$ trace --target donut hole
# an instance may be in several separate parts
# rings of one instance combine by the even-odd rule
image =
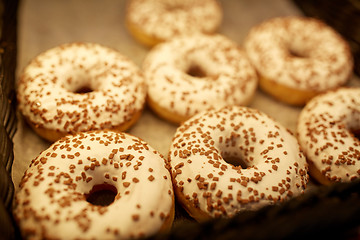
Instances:
[[[113,203],[118,192],[116,187],[112,185],[104,183],[105,184],[102,184],[94,185],[90,192],[86,194],[85,193],[86,201],[93,205],[100,206],[107,206]]]
[[[207,76],[208,74],[206,72],[199,64],[194,63],[192,64],[191,64],[188,68],[186,72],[187,74],[193,77],[202,78]]]
[[[94,91],[95,90],[88,86],[82,86],[78,88],[73,92],[79,94],[84,94],[89,93]]]
[[[169,2],[165,4],[164,5],[164,9],[168,12],[176,11],[181,10],[185,10],[185,8],[182,4]]]
[[[351,129],[350,131],[354,136],[356,138],[360,141],[360,129]]]
[[[237,156],[223,156],[224,161],[229,164],[230,164],[235,167],[241,167],[243,169],[247,169],[249,166],[248,165],[241,157]]]
[[[356,111],[356,112],[354,111],[353,113],[349,115],[350,122],[345,123],[345,127],[356,139],[360,141],[360,113]]]
[[[160,1],[160,5],[161,3],[163,8],[166,12],[179,11],[185,11],[190,8],[191,5],[193,5],[193,3],[192,1],[188,1],[180,0],[182,1],[173,0],[169,0],[167,1]]]
[[[74,74],[74,76],[65,78],[62,87],[64,88],[68,91],[75,94],[86,94],[94,91],[98,89],[99,89],[99,85],[102,84],[98,81],[97,81],[90,76],[89,77],[89,73],[79,72],[81,73]]]
[[[298,50],[293,48],[289,48],[289,54],[291,57],[298,58],[307,58],[309,57],[305,52],[301,51]]]
[[[304,46],[304,44],[301,44],[297,42],[295,38],[294,41],[295,42],[288,44],[286,48],[290,57],[295,58],[309,58],[310,56],[310,51],[308,46]]]

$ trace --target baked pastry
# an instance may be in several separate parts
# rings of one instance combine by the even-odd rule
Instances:
[[[204,221],[212,218],[223,217],[231,217],[242,210],[256,210],[264,206],[279,203],[303,193],[308,182],[307,164],[296,138],[288,130],[260,111],[246,107],[234,106],[228,106],[221,109],[204,112],[194,116],[177,129],[170,149],[168,161],[171,166],[171,172],[175,194],[179,202],[190,215],[198,221]]]
[[[61,45],[48,50],[35,57],[25,68],[20,78],[17,89],[17,96],[19,109],[30,125],[38,135],[52,142],[68,134],[72,134],[77,132],[104,129],[110,129],[124,131],[134,124],[140,116],[145,102],[146,92],[145,83],[139,68],[131,61],[116,50],[94,43],[82,43],[78,42]]]
[[[109,131],[93,131],[65,137],[56,142],[32,161],[20,184],[20,189],[16,195],[14,215],[23,237],[27,239],[125,239],[146,237],[162,231],[170,230],[174,217],[174,196],[169,172],[161,155],[145,142],[128,134]],[[103,205],[93,204],[89,199],[93,193],[104,189],[113,192],[113,201]]]
[[[257,87],[257,77],[256,72],[250,63],[244,51],[234,42],[222,35],[208,35],[199,34],[190,36],[179,37],[170,41],[160,44],[151,50],[146,57],[143,64],[144,77],[148,88],[148,94],[147,101],[150,107],[161,117],[171,122],[178,124],[186,120],[195,114],[205,110],[223,107],[229,105],[246,105],[250,103]]]
[[[352,74],[353,68],[353,60],[348,43],[336,32],[332,28],[321,21],[316,19],[296,16],[291,16],[287,17],[279,17],[267,20],[252,28],[245,40],[244,45],[250,60],[256,69],[259,75],[259,85],[261,89],[276,99],[282,102],[293,105],[302,106],[313,97],[320,93],[336,88],[345,84]]]
[[[161,42],[166,41],[178,36],[183,35],[189,36],[195,33],[214,33],[220,25],[222,20],[222,9],[218,1],[214,0],[155,0],[130,0],[128,4],[126,15],[126,25],[133,37],[141,43],[147,46],[153,46]]]
[[[346,182],[353,181],[360,178],[360,153],[359,149],[360,143],[359,137],[360,129],[360,88],[350,88],[344,87],[320,95],[312,99],[302,110],[298,120],[297,133],[300,145],[308,160],[310,173],[314,179],[323,184],[330,184],[336,182]]]

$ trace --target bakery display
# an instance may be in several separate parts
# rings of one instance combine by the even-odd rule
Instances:
[[[360,88],[339,88],[339,89],[327,92],[314,98],[302,109],[298,122],[297,130],[299,142],[308,160],[311,174],[317,181],[323,184],[330,184],[336,182],[346,182],[353,181],[360,178],[360,141],[358,137],[360,130]]]
[[[17,96],[19,109],[35,132],[49,141],[55,141],[63,136],[81,131],[104,129],[110,129],[125,131],[137,121],[141,114],[146,96],[145,84],[140,70],[132,61],[115,50],[96,43],[75,42],[57,46],[46,51],[35,57],[24,69],[17,85]]]
[[[244,45],[250,60],[253,64],[259,74],[259,85],[261,89],[280,101],[291,105],[302,106],[313,97],[322,92],[344,85],[351,77],[353,70],[353,58],[348,43],[334,30],[323,22],[317,19],[295,16],[289,16],[287,17],[278,17],[266,20],[252,28],[245,40]]]
[[[307,164],[296,139],[288,130],[265,114],[255,109],[235,106],[229,106],[221,109],[204,112],[197,115],[185,122],[177,129],[170,149],[168,161],[171,167],[171,174],[177,199],[190,215],[198,221],[205,221],[211,218],[224,217],[233,217],[239,212],[246,210],[257,210],[264,206],[281,202],[304,193],[308,181]]]
[[[165,165],[165,161],[160,154],[145,142],[136,137],[127,134],[108,131],[94,131],[96,132],[79,133],[74,136],[65,137],[53,144],[32,161],[20,184],[20,189],[16,195],[14,214],[23,237],[27,239],[125,239],[145,237],[152,235],[160,231],[168,231],[172,225],[174,214],[174,199],[170,175]],[[91,203],[89,194],[106,188],[114,193],[113,201],[105,206]]]
[[[169,121],[178,124],[186,120],[195,114],[205,110],[223,107],[229,105],[248,105],[251,101],[255,93],[257,86],[257,76],[255,71],[243,50],[234,42],[225,36],[219,35],[196,35],[180,37],[161,44],[152,49],[147,55],[143,63],[144,78],[147,85],[148,93],[147,102],[156,114]]]
[[[328,186],[321,186],[311,178],[304,193],[255,210],[245,209],[231,217],[212,218],[199,223],[187,214],[183,208],[176,203],[175,218],[169,232],[152,235],[150,232],[149,239],[194,239],[205,238],[209,239],[260,238],[303,238],[319,234],[324,237],[355,238],[358,234],[360,201],[359,180],[341,183],[336,182]],[[18,69],[23,70],[29,62],[40,53],[60,44],[82,41],[88,41],[110,47],[114,50],[119,51],[140,66],[149,50],[134,40],[129,30],[123,25],[126,13],[125,1],[105,1],[100,5],[95,1],[69,1],[23,0],[19,15],[19,34]],[[241,46],[250,28],[264,21],[275,17],[301,14],[291,1],[276,1],[269,4],[264,1],[245,2],[241,1],[220,1],[223,11],[222,22],[219,32]],[[29,164],[29,161],[48,149],[51,143],[43,140],[29,126],[22,115],[18,114],[17,132],[14,137],[14,149],[15,159],[11,173],[16,192],[19,191],[19,182]],[[127,130],[130,134],[144,139],[166,157],[177,126],[156,116],[149,108],[145,106],[136,124]],[[283,104],[262,91],[256,90],[248,106],[263,112],[295,133],[297,117],[302,108]],[[19,232],[11,218],[1,218],[1,233],[6,232],[5,239],[20,239]],[[101,187],[110,192],[115,193],[113,186],[103,184],[95,187],[82,197],[88,198]],[[7,50],[14,49],[10,43],[2,43],[5,53],[2,57],[1,66],[9,60]],[[356,76],[351,76],[345,85],[358,86],[359,82]],[[201,70],[194,68],[189,75],[201,76]],[[0,83],[5,90],[9,79],[5,71],[5,80]],[[15,114],[5,115],[5,119],[15,119]],[[82,88],[79,95],[94,89]],[[221,199],[229,203],[235,200],[228,198]],[[12,184],[1,182],[1,187]],[[133,221],[140,218],[133,216]],[[237,164],[237,162],[231,162],[227,164]],[[1,217],[3,212],[0,204]],[[2,39],[8,34],[2,34]],[[12,228],[11,224],[15,229],[15,235]],[[114,233],[111,237],[117,238]],[[139,237],[144,236],[139,232]],[[113,226],[117,225],[115,220]]]

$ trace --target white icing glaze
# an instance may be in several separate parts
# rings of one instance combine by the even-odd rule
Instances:
[[[350,181],[360,178],[360,141],[355,137],[351,131],[355,130],[360,131],[360,88],[339,88],[338,90],[329,92],[314,98],[308,103],[302,111],[299,117],[297,130],[299,142],[306,156],[327,179],[331,181]]]
[[[169,159],[175,192],[184,195],[188,204],[199,209],[212,217],[224,216],[229,217],[244,209],[257,209],[265,205],[281,202],[291,197],[303,193],[308,181],[307,166],[305,158],[300,150],[297,140],[290,132],[263,113],[257,110],[245,107],[235,106],[230,106],[217,110],[213,110],[199,114],[190,119],[177,129],[169,155]],[[247,168],[232,165],[223,159],[239,158],[246,164]]]
[[[18,85],[17,95],[19,108],[25,117],[37,126],[68,133],[98,129],[111,128],[131,119],[134,114],[142,110],[145,99],[146,91],[144,81],[139,68],[128,59],[116,51],[101,45],[92,43],[71,43],[61,45],[43,52],[30,62],[24,70]],[[81,87],[88,87],[94,90],[85,94],[74,93]]]
[[[59,140],[33,160],[25,174],[20,185],[21,189],[16,195],[16,206],[14,213],[23,234],[34,239],[128,239],[132,237],[148,236],[157,232],[169,216],[173,203],[173,193],[170,175],[160,154],[143,141],[133,136],[123,133],[117,133],[109,131],[99,131],[95,132],[80,133],[72,137],[67,137]],[[118,192],[113,203],[107,206],[99,206],[93,205],[86,201],[84,194],[89,193],[93,185],[107,183],[117,188]]]
[[[250,59],[257,70],[259,74],[278,83],[295,89],[323,91],[342,85],[346,82],[352,73],[353,61],[349,47],[342,37],[331,28],[318,20],[308,18],[294,17],[281,17],[268,20],[251,29],[245,41],[244,46]],[[292,54],[300,55],[300,57],[296,57]]]
[[[217,108],[229,105],[245,105],[249,103],[253,96],[257,86],[257,76],[255,71],[249,62],[244,52],[232,41],[221,35],[193,35],[190,37],[180,37],[161,44],[152,49],[144,61],[143,66],[145,80],[148,86],[148,96],[163,108],[171,112],[184,116],[189,117],[201,111],[213,108]],[[206,73],[204,77],[195,77],[187,74],[187,70],[193,65],[198,66]]]
[[[134,24],[142,30],[146,34],[161,40],[168,40],[176,36],[183,35],[187,35],[200,32],[207,33],[215,32],[221,23],[222,19],[222,10],[219,4],[216,0],[159,0],[155,1],[151,0],[131,0],[129,3],[126,16],[128,22]]]

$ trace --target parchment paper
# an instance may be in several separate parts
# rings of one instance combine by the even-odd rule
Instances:
[[[124,24],[126,1],[121,0],[22,0],[19,11],[18,67],[17,72],[18,76],[29,61],[43,51],[63,43],[77,41],[84,41],[100,43],[118,50],[140,66],[149,49],[137,43],[129,34]],[[272,17],[290,15],[297,15],[302,14],[291,1],[281,0],[221,0],[224,12],[224,19],[219,32],[241,45],[246,35],[252,26]],[[45,141],[37,136],[22,119],[21,114],[18,114],[19,120],[17,133],[14,138],[14,150],[15,158],[12,175],[16,190],[20,180],[32,159],[36,157],[43,150],[49,147],[50,143]],[[139,121],[128,132],[143,139],[156,149],[166,156],[173,136],[177,127],[157,117],[151,110],[146,107]],[[302,108],[293,107],[280,103],[258,90],[250,106],[266,113],[295,133],[297,117]],[[354,75],[348,85],[360,86],[360,82]]]

